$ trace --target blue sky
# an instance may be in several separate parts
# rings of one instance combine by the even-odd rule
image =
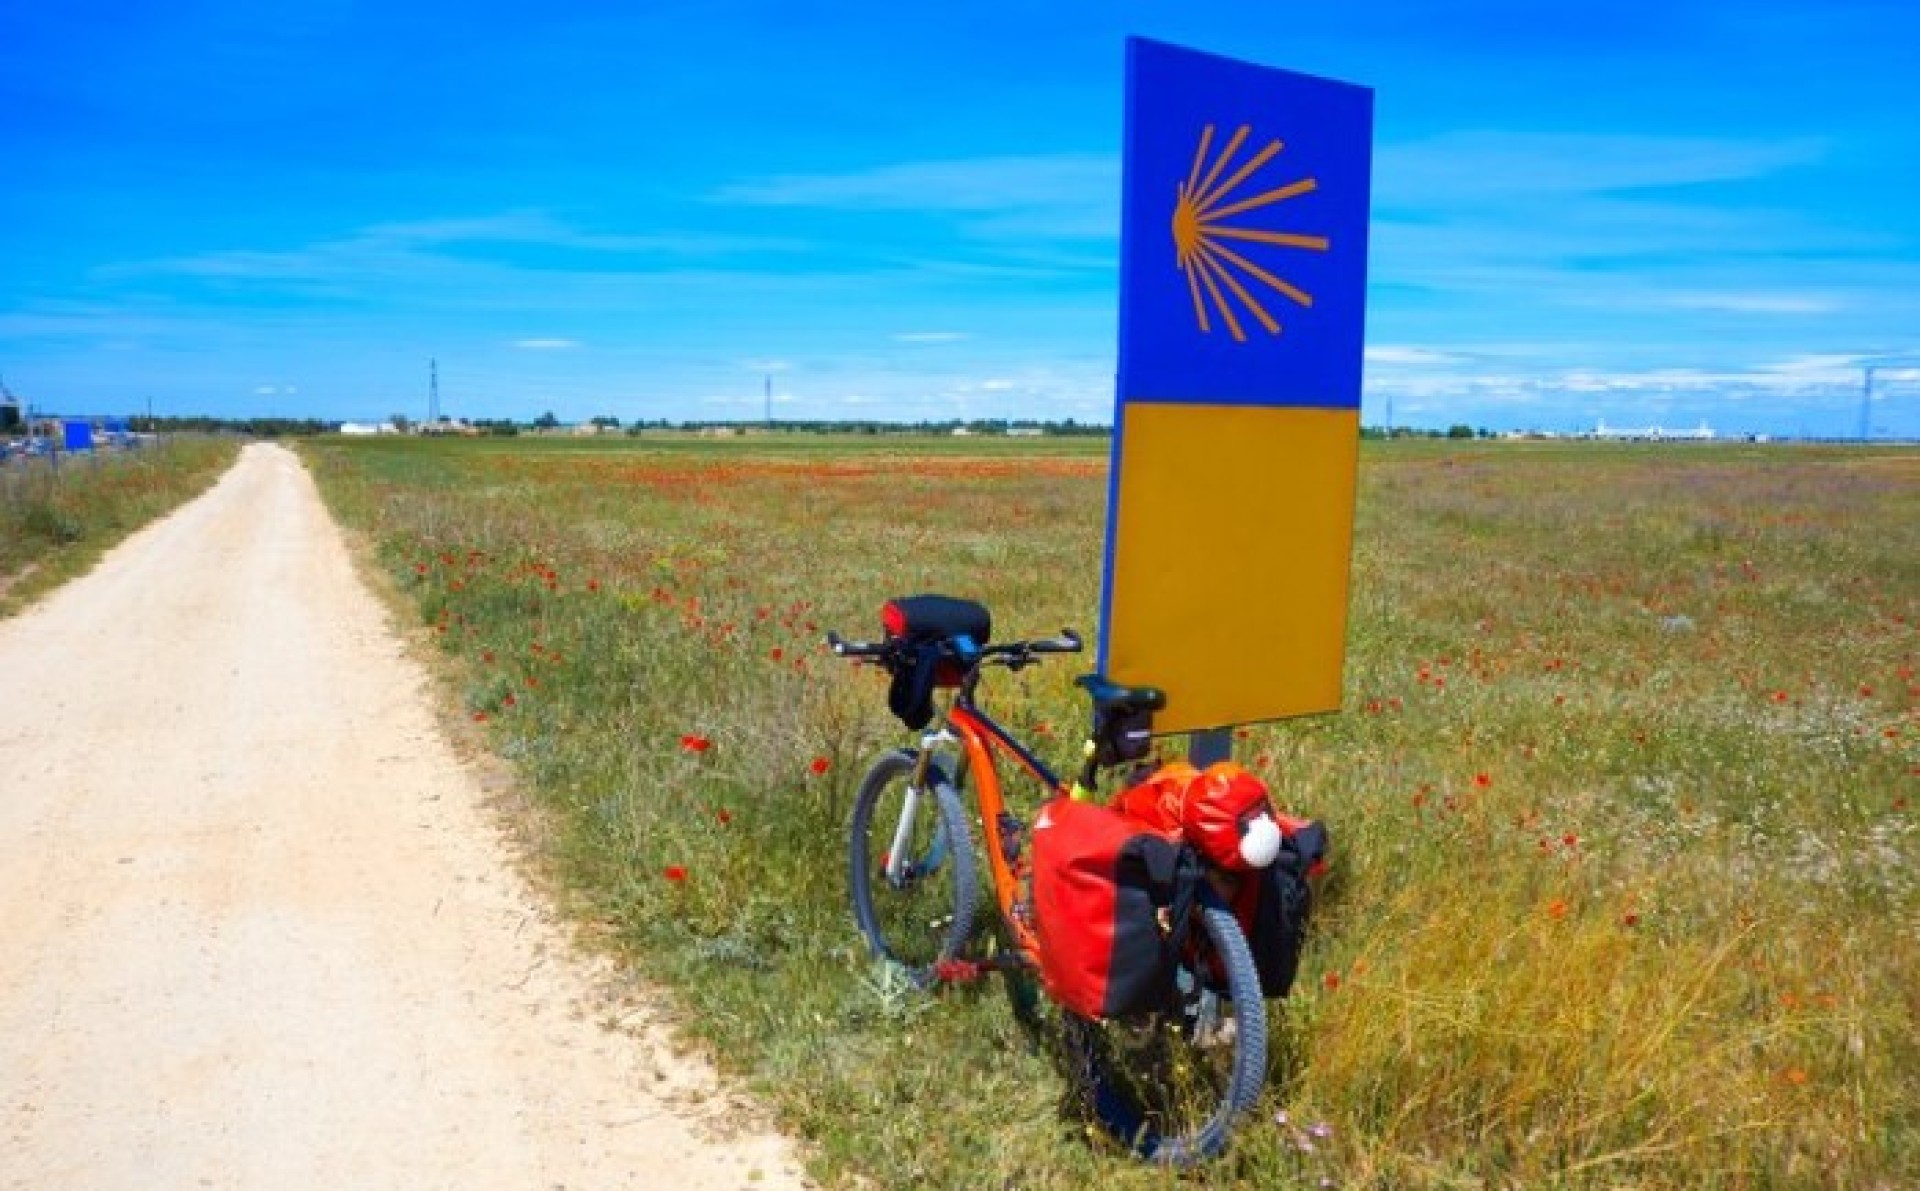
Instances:
[[[1110,417],[1115,353],[1123,44],[1130,33],[1372,86],[1376,96],[1364,418],[1404,425],[1575,428],[1652,424],[1794,434],[1858,432],[1863,365],[1882,363],[1873,431],[1920,437],[1920,95],[1911,64],[1920,10],[1903,1],[1703,0],[1611,5],[1405,0],[1356,5],[1162,3],[913,5],[360,3],[73,2],[0,6],[0,379],[45,409],[365,418],[425,413],[428,359],[438,359],[443,409],[474,417],[760,418],[769,376],[778,418]]]

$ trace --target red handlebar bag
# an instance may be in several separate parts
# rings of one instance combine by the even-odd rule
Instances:
[[[1033,821],[1033,912],[1040,943],[1042,980],[1050,995],[1068,1010],[1087,1018],[1109,1018],[1168,1007],[1175,995],[1175,970],[1200,877],[1199,860],[1177,839],[1153,830],[1119,811],[1062,797],[1046,803]]]

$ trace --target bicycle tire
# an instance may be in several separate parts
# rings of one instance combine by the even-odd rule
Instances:
[[[1145,1161],[1181,1168],[1215,1157],[1225,1149],[1236,1118],[1255,1103],[1265,1082],[1267,1049],[1265,1004],[1251,952],[1234,914],[1206,889],[1195,909],[1203,941],[1193,964],[1180,972],[1180,1001],[1172,1011],[1097,1022],[1064,1013],[1067,1050],[1083,1103],[1101,1129]],[[1209,954],[1218,960],[1218,976],[1213,975]],[[1231,1018],[1207,1019],[1230,1011]]]
[[[944,769],[930,762],[926,789],[911,829],[911,856],[901,877],[888,878],[887,860],[893,844],[901,805],[918,762],[917,752],[901,749],[882,755],[868,771],[857,790],[849,836],[849,885],[857,923],[874,957],[893,963],[923,989],[934,983],[939,963],[958,958],[972,933],[977,891],[974,856],[964,805]]]

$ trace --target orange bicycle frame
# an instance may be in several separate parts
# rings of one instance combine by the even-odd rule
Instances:
[[[1067,794],[1070,788],[1014,737],[984,713],[957,701],[948,711],[946,721],[963,746],[964,763],[955,783],[963,783],[969,771],[974,776],[976,801],[980,813],[989,865],[1001,915],[1013,934],[1016,946],[1028,961],[1038,966],[1039,946],[1029,912],[1022,906],[1029,870],[1024,850],[1011,857],[1002,832],[1005,803],[993,751],[996,742],[1010,752],[1033,779],[1052,794]]]

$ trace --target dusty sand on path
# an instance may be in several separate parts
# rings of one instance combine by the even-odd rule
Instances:
[[[705,1070],[671,1053],[650,1010],[609,1000],[604,972],[578,957],[517,873],[476,780],[438,729],[425,680],[358,579],[305,471],[287,450],[253,445],[212,492],[120,546],[93,572],[0,627],[0,1188],[64,1191],[224,1188],[425,1190],[800,1187],[793,1147],[763,1130],[739,1130]]]

